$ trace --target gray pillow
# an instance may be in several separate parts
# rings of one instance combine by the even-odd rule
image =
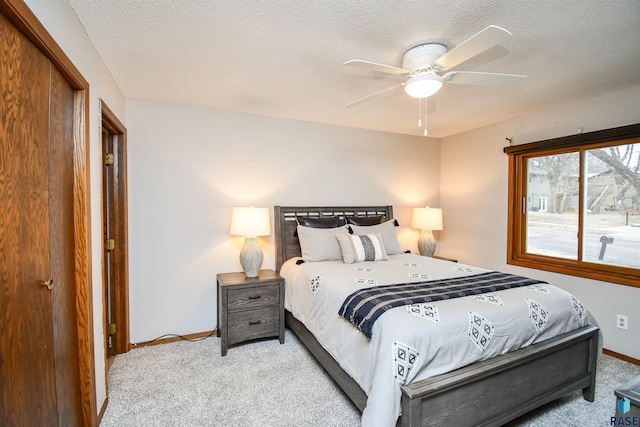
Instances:
[[[395,225],[394,224],[394,220],[390,220],[381,224],[375,225],[364,226],[350,225],[351,228],[356,235],[364,235],[373,233],[381,234],[383,242],[387,255],[392,255],[399,254],[403,252],[399,242],[397,238]]]
[[[314,228],[297,225],[297,231],[301,249],[302,257],[305,262],[311,262],[333,260],[342,260],[342,253],[335,235],[343,234],[348,235],[349,233],[346,227],[328,228]]]

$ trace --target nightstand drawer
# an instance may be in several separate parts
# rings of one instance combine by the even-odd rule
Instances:
[[[254,310],[231,312],[228,313],[228,343],[231,344],[242,341],[265,337],[278,335],[280,326],[280,313],[278,305]]]
[[[228,312],[251,309],[268,306],[278,306],[280,299],[279,290],[279,286],[266,286],[249,287],[244,287],[237,289],[230,289],[228,293]]]

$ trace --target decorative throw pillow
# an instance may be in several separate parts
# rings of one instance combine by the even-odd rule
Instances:
[[[357,235],[347,234],[337,234],[335,237],[339,243],[342,255],[343,262],[348,264],[366,261],[379,261],[388,259],[383,242],[382,237],[378,234]]]
[[[346,220],[347,224],[363,226],[375,225],[383,223],[386,215],[378,215],[376,216],[346,216]]]
[[[387,255],[392,255],[399,254],[403,252],[397,237],[393,219],[380,224],[366,226],[350,225],[350,226],[354,234],[359,235],[363,235],[372,233],[381,235],[383,243],[385,247]]]
[[[310,217],[296,216],[296,221],[298,225],[314,228],[334,228],[345,225],[345,221],[341,218],[337,216],[327,217]],[[298,233],[296,229],[294,232],[294,237],[298,237]]]
[[[315,228],[335,228],[341,226],[345,224],[344,220],[337,216],[327,217],[310,217],[296,216],[296,220],[299,225]]]
[[[305,262],[311,262],[333,260],[341,260],[342,256],[340,246],[335,236],[343,234],[348,235],[349,233],[346,227],[328,228],[314,228],[297,225],[297,231],[301,249],[302,257]]]

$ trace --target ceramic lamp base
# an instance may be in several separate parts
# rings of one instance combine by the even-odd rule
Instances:
[[[420,255],[425,256],[432,257],[435,251],[436,247],[436,242],[431,230],[422,230],[420,237],[418,241],[418,248]]]
[[[263,253],[258,244],[257,237],[246,237],[243,247],[240,253],[240,262],[247,278],[253,278],[258,277],[263,260]]]

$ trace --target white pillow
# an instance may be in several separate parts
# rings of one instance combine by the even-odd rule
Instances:
[[[343,262],[348,264],[366,261],[379,261],[388,259],[382,239],[381,234],[354,235],[348,234],[337,234],[336,236],[341,248]]]
[[[378,234],[382,236],[383,243],[386,250],[387,255],[392,255],[399,254],[403,252],[397,237],[395,224],[393,219],[392,219],[381,224],[365,226],[350,225],[355,235]]]
[[[297,231],[301,249],[302,257],[305,262],[311,262],[333,260],[342,260],[342,255],[339,243],[336,239],[336,235],[349,234],[347,227],[327,228],[314,228],[298,225]]]

